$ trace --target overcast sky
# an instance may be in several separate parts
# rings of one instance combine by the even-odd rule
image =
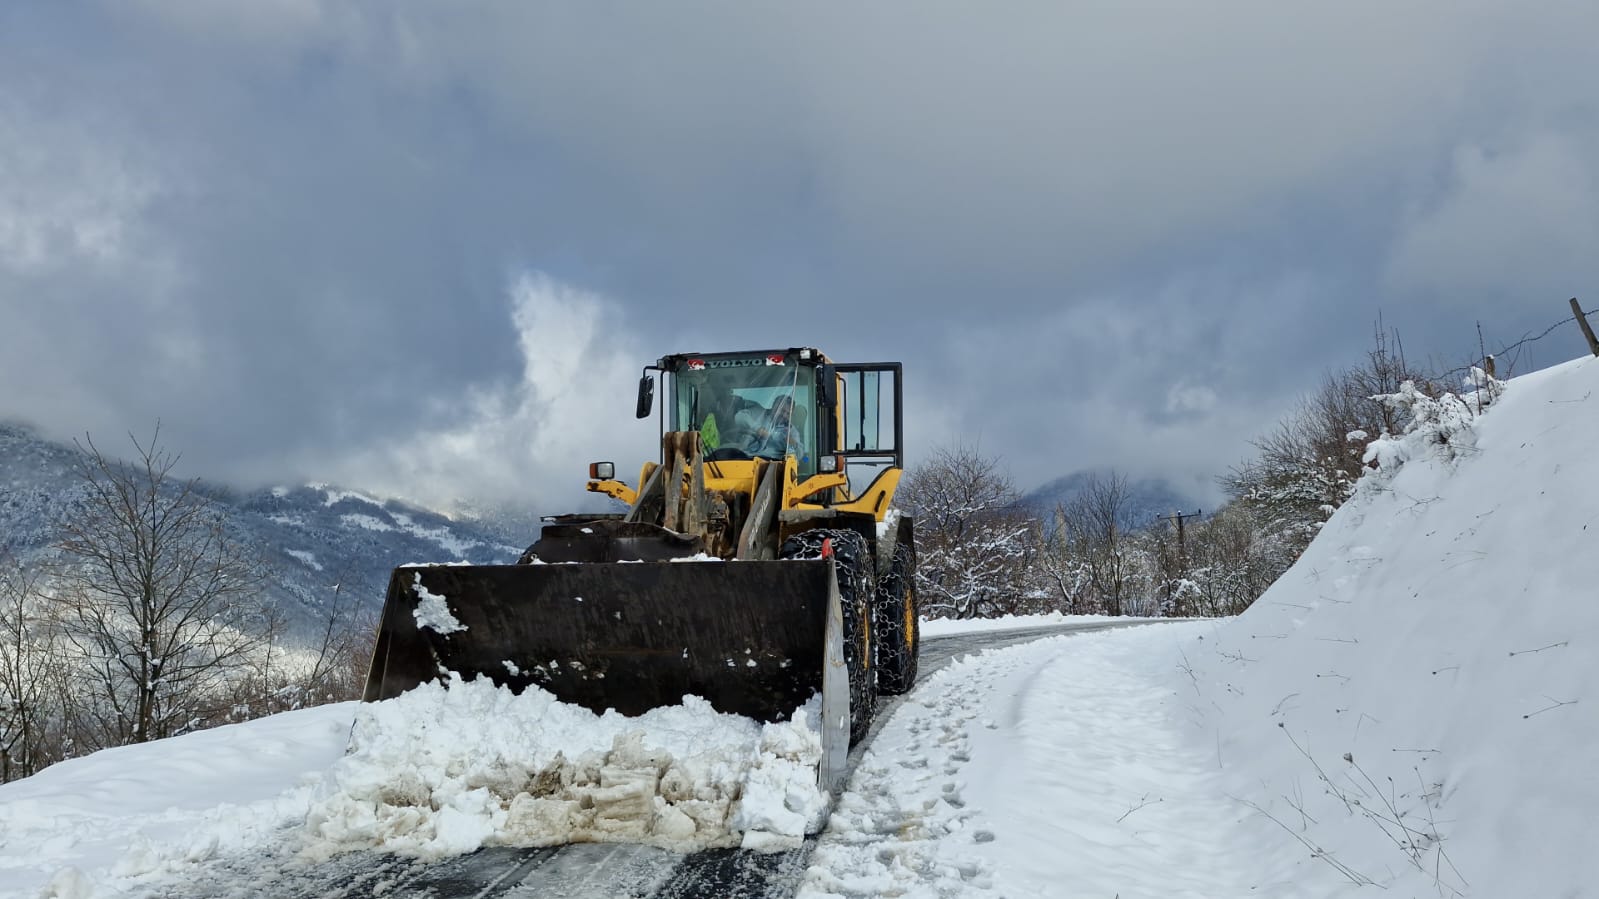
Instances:
[[[1479,321],[1491,350],[1566,317],[1570,295],[1599,306],[1599,10],[1594,0],[1479,0],[778,4],[110,0],[0,4],[0,416],[114,445],[157,420],[192,474],[245,483],[324,479],[424,500],[522,501],[544,512],[579,496],[584,462],[607,457],[629,472],[654,450],[654,427],[631,418],[638,368],[666,352],[816,345],[840,361],[904,361],[911,459],[960,440],[1001,458],[1024,489],[1087,466],[1166,478],[1200,496],[1327,370],[1358,362],[1380,314],[1411,356],[1457,366],[1475,352]],[[1562,362],[1584,350],[1573,326],[1531,346],[1522,368]]]

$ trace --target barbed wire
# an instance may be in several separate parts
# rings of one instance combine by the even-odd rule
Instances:
[[[1547,328],[1541,333],[1535,336],[1526,336],[1494,353],[1487,354],[1497,361],[1504,358],[1514,350],[1515,356],[1509,359],[1506,372],[1513,371],[1520,360],[1521,349],[1526,345],[1542,339],[1564,325],[1576,322],[1576,315],[1571,315]],[[1486,359],[1478,359],[1473,363],[1446,371],[1436,376],[1441,381],[1459,375],[1468,373],[1475,368],[1481,368]],[[1593,310],[1582,310],[1583,315],[1595,314]]]

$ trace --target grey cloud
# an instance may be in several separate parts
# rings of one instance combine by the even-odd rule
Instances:
[[[910,374],[913,448],[979,435],[1029,483],[1095,464],[1204,477],[1224,469],[1324,370],[1358,359],[1379,313],[1425,353],[1475,346],[1471,316],[1510,337],[1557,319],[1569,284],[1593,283],[1596,103],[1574,72],[1595,70],[1599,9],[1587,2],[1292,5],[1270,2],[795,7],[281,2],[225,11],[198,0],[142,0],[131,4],[15,6],[0,14],[0,379],[9,388],[0,414],[35,418],[55,432],[141,428],[158,416],[198,469],[235,478],[366,476],[415,495],[480,492],[546,502],[558,469],[637,438],[608,417],[627,414],[628,366],[680,349],[815,343],[840,358],[903,358]],[[576,317],[540,319],[588,351],[575,358],[528,334],[526,284]],[[564,367],[562,387],[533,389],[528,375]],[[1490,291],[1529,297],[1521,306],[1484,303]],[[1041,420],[1031,403],[1041,393],[1054,401]]]
[[[1474,144],[1457,150],[1448,187],[1437,199],[1412,211],[1389,263],[1388,276],[1397,287],[1488,300],[1477,307],[1482,315],[1507,302],[1522,303],[1533,297],[1555,298],[1599,283],[1599,188],[1599,131],[1580,136],[1539,133],[1523,136],[1511,146],[1494,152]]]
[[[1242,459],[1248,439],[1267,429],[1325,370],[1352,361],[1324,343],[1340,315],[1330,287],[1300,275],[1251,286],[1227,272],[1196,272],[1177,277],[1137,304],[1118,294],[1095,297],[1032,319],[1024,329],[1007,324],[952,332],[945,341],[950,366],[931,372],[930,388],[967,412],[956,433],[981,437],[987,450],[1003,455],[1023,483],[1039,483],[1060,472],[1111,464],[1139,477],[1169,477],[1197,484],[1207,498],[1215,497],[1214,477]],[[1295,366],[1308,370],[1304,381],[1287,381],[1266,374]],[[1193,308],[1210,309],[1210,321],[1203,323]]]

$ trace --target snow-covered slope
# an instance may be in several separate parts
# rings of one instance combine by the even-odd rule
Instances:
[[[510,564],[533,537],[508,536],[393,500],[321,483],[294,487],[276,487],[226,499],[230,525],[242,540],[255,547],[273,571],[270,581],[280,595],[280,604],[308,624],[320,622],[331,599],[332,585],[340,584],[341,595],[359,597],[363,608],[374,612],[381,607],[390,572],[398,565],[428,561],[463,561]]]
[[[1238,620],[1185,651],[1192,679],[1179,675],[1217,764],[1232,775],[1234,796],[1278,822],[1305,850],[1294,876],[1306,895],[1327,896],[1386,886],[1388,895],[1571,896],[1599,894],[1599,864],[1592,827],[1599,804],[1599,695],[1599,603],[1594,602],[1599,553],[1599,359],[1586,358],[1516,379],[1484,414],[1469,422],[1474,405],[1439,409],[1420,432],[1379,446],[1380,469],[1364,477],[1356,496],[1335,515],[1298,563]]]

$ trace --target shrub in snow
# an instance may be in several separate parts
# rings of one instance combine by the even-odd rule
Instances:
[[[1421,391],[1413,381],[1405,381],[1397,392],[1374,397],[1386,405],[1406,413],[1410,423],[1399,438],[1385,433],[1367,446],[1363,460],[1369,467],[1374,464],[1375,472],[1362,479],[1385,485],[1405,462],[1428,455],[1450,463],[1475,449],[1476,439],[1472,424],[1479,411],[1503,393],[1504,384],[1489,377],[1479,369],[1473,368],[1471,380],[1474,388],[1466,393],[1470,401],[1450,392],[1433,398]]]

